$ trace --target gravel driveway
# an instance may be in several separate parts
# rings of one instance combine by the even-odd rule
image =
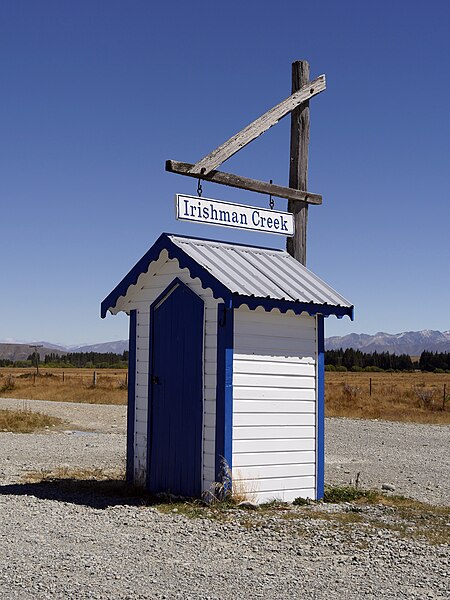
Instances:
[[[225,521],[189,517],[173,512],[165,514],[134,499],[109,497],[101,500],[96,494],[76,489],[64,494],[50,484],[24,484],[20,478],[28,471],[66,466],[113,468],[125,463],[125,407],[29,401],[26,407],[65,418],[69,423],[60,430],[34,434],[0,433],[0,599],[146,599],[155,598],[206,599],[369,598],[450,598],[448,547],[412,534],[415,524],[401,524],[399,515],[389,508],[318,507],[330,513],[317,518],[316,507],[301,509],[294,513],[264,515],[235,510]],[[384,483],[394,484],[396,492],[438,504],[449,504],[448,427],[331,419],[326,423],[326,482],[347,483],[359,473],[363,487],[379,487]],[[23,401],[0,399],[0,408],[23,407]]]

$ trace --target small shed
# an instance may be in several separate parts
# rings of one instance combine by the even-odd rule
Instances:
[[[319,278],[284,251],[202,239],[197,239],[164,233],[101,304],[101,315],[123,311],[130,315],[127,463],[127,480],[152,491],[197,497],[208,494],[223,477],[224,464],[232,473],[233,484],[247,491],[259,502],[277,498],[290,501],[299,496],[314,499],[323,497],[324,475],[324,316],[353,317],[353,306]]]

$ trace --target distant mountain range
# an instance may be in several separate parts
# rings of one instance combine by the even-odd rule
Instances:
[[[327,350],[352,348],[367,352],[389,352],[397,354],[408,354],[412,356],[420,355],[425,350],[436,352],[450,352],[450,331],[443,332],[428,330],[414,332],[406,332],[395,334],[380,332],[373,335],[363,334],[350,334],[342,337],[338,336],[330,337],[325,340],[325,346]],[[44,341],[24,343],[6,342],[0,344],[0,358],[15,360],[24,360],[34,351],[29,345],[43,345],[38,350],[42,359],[49,353],[65,354],[69,352],[94,352],[105,353],[109,352],[121,354],[128,349],[128,339],[89,345],[67,346]]]
[[[122,354],[126,350],[128,350],[128,340],[121,340],[117,341],[88,345],[66,346],[44,341],[35,341],[27,343],[4,342],[0,342],[0,358],[12,360],[25,360],[35,350],[30,346],[43,346],[37,349],[42,360],[48,354],[54,353],[60,355],[72,352],[93,352],[106,353],[110,352],[118,354]]]
[[[325,346],[326,350],[343,349],[351,348],[370,353],[375,351],[380,352],[388,352],[398,354],[408,354],[412,356],[420,355],[424,350],[436,352],[450,352],[450,331],[443,332],[430,330],[422,330],[424,331],[413,332],[413,331],[394,334],[379,332],[373,335],[363,334],[350,334],[342,337],[336,336],[325,339]]]

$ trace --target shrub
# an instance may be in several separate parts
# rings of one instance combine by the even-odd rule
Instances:
[[[345,398],[347,401],[354,400],[360,392],[360,388],[356,386],[352,386],[346,383],[344,383],[343,388],[343,394]]]
[[[335,370],[338,372],[347,372],[347,368],[345,366],[341,365],[338,366],[337,365]]]
[[[16,384],[15,383],[14,377],[10,374],[9,374],[6,379],[5,383],[4,384],[0,389],[0,393],[6,392],[14,390]]]
[[[335,486],[326,488],[324,494],[323,502],[329,503],[352,502],[358,500],[364,499],[368,501],[375,501],[378,496],[377,492],[369,490],[363,490],[350,486]]]
[[[325,371],[333,372],[336,371],[336,367],[334,365],[330,364],[329,365],[325,365]]]
[[[311,500],[308,498],[307,498],[298,497],[293,500],[292,504],[298,506],[302,506],[309,505],[311,504]]]
[[[432,404],[432,401],[435,391],[434,389],[428,389],[424,387],[417,387],[413,390],[415,394],[418,399],[421,406],[427,409],[431,408]]]
[[[122,390],[127,390],[128,388],[128,384],[126,380],[119,380],[118,384],[118,388]]]

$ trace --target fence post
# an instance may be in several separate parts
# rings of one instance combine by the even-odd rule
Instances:
[[[62,377],[62,381],[64,384],[65,380],[65,374],[63,370]]]
[[[93,376],[93,386],[95,387],[97,383],[97,375],[96,371],[94,371]]]
[[[443,391],[443,399],[442,410],[445,410],[446,396],[446,384],[444,384]]]
[[[369,381],[369,394],[371,397],[372,393],[372,379],[370,376]]]

